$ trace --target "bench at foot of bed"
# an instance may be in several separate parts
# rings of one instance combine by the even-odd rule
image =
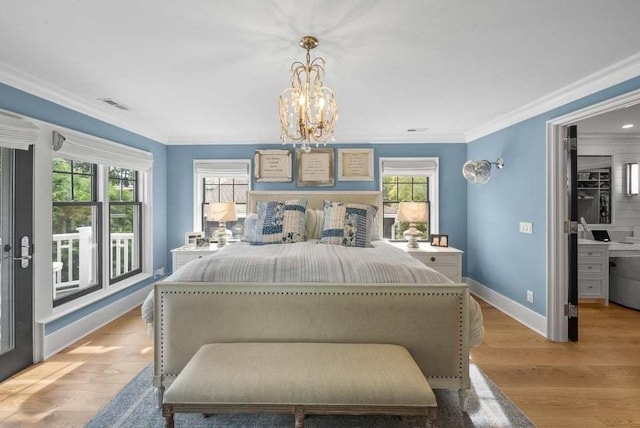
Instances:
[[[291,413],[295,415],[295,428],[303,428],[305,414],[376,414],[426,417],[425,427],[436,414],[436,398],[424,376],[407,350],[401,346],[380,344],[294,343],[217,343],[202,346],[184,368],[165,393],[162,406],[166,427],[174,427],[174,412],[190,412],[207,414],[220,413]]]

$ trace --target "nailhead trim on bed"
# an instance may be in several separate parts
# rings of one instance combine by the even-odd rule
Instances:
[[[463,315],[463,294],[452,292],[346,292],[337,292],[333,291],[321,292],[315,292],[293,291],[289,292],[269,291],[191,291],[164,290],[160,292],[160,300],[162,308],[160,320],[160,346],[164,345],[164,296],[168,294],[177,295],[203,295],[207,294],[220,295],[269,295],[278,296],[283,295],[328,296],[335,296],[339,295],[348,296],[374,296],[387,297],[392,296],[396,297],[411,296],[436,296],[440,297],[457,296],[459,304],[459,321],[460,331],[462,331]],[[463,376],[463,336],[461,333],[458,338],[458,376],[428,376],[429,379],[461,379]],[[176,376],[178,374],[164,373],[164,354],[161,353],[161,371],[164,376]]]

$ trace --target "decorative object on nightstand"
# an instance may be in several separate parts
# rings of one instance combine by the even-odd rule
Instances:
[[[217,231],[214,232],[214,238],[217,242],[217,247],[224,247],[231,234],[225,227],[225,223],[229,221],[237,221],[235,205],[233,202],[209,202],[209,208],[207,217],[208,221],[215,221],[219,223],[219,227]]]
[[[432,234],[431,237],[431,245],[433,246],[444,247],[448,247],[448,235]]]
[[[429,207],[427,202],[400,202],[398,207],[397,220],[399,222],[410,222],[410,228],[404,232],[403,235],[407,241],[407,248],[418,248],[419,246],[417,240],[424,234],[416,228],[416,223],[426,223],[428,219],[428,211]]]
[[[233,225],[231,229],[233,237],[233,239],[240,240],[242,237],[244,233],[244,226],[242,223],[238,222],[237,223]]]

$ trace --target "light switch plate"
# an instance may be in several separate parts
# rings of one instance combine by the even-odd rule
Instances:
[[[520,222],[519,225],[519,229],[520,233],[529,234],[533,234],[533,223],[529,222]]]

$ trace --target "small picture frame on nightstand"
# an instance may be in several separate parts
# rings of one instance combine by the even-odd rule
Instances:
[[[446,247],[448,247],[448,235],[431,234],[431,246]]]
[[[204,248],[209,246],[210,244],[210,242],[208,238],[196,238],[196,248]]]
[[[202,238],[204,237],[204,233],[200,231],[191,231],[193,232],[189,232],[185,233],[185,247],[192,248],[198,247],[197,246],[197,242],[198,238]]]

